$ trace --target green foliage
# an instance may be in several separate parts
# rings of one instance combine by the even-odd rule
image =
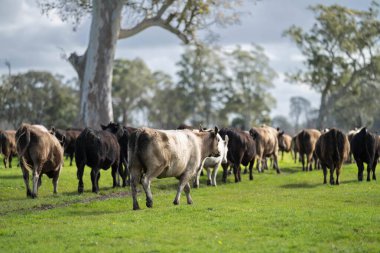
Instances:
[[[288,154],[280,163],[283,173],[278,175],[271,169],[262,174],[254,173],[255,181],[249,181],[247,176],[243,174],[243,181],[238,184],[233,183],[233,178],[229,177],[227,185],[220,183],[221,172],[218,176],[218,187],[206,187],[206,179],[202,176],[200,189],[191,189],[194,205],[187,205],[183,194],[180,206],[172,205],[178,180],[173,178],[154,180],[152,184],[154,207],[150,209],[144,207],[139,211],[132,211],[132,202],[129,188],[111,189],[112,181],[110,171],[102,171],[100,181],[100,195],[92,194],[88,167],[84,177],[85,192],[81,195],[77,194],[77,182],[75,165],[69,168],[67,159],[61,175],[57,195],[53,195],[51,180],[44,176],[38,199],[27,199],[20,169],[16,167],[17,159],[14,163],[15,169],[0,169],[0,252],[122,252],[126,251],[141,252],[291,252],[377,252],[380,246],[379,185],[375,182],[357,182],[357,167],[353,164],[344,165],[339,186],[322,185],[323,171],[302,172],[299,164],[295,164]],[[142,189],[138,196],[140,202],[144,204],[145,196]]]
[[[155,84],[155,80],[152,72],[151,71],[142,59],[137,58],[133,60],[128,60],[124,59],[120,60],[115,60],[113,73],[112,88],[112,92],[114,111],[114,117],[117,121],[121,121],[125,125],[131,124],[134,119],[130,116],[135,113],[144,109],[152,98],[152,90]]]
[[[321,101],[317,128],[321,128],[327,124],[332,125],[337,124],[335,117],[344,116],[337,120],[344,124],[353,124],[349,121],[342,122],[342,118],[359,117],[363,114],[367,115],[370,110],[367,106],[360,103],[358,92],[362,90],[372,90],[372,95],[367,101],[379,95],[380,88],[378,84],[379,62],[379,53],[378,49],[380,36],[378,15],[379,7],[374,1],[368,11],[359,11],[336,5],[329,6],[317,5],[310,8],[315,14],[316,22],[309,32],[305,32],[297,26],[293,26],[283,33],[292,39],[299,48],[306,59],[304,63],[306,70],[300,70],[296,73],[289,74],[290,80],[309,85],[321,94]],[[347,111],[341,110],[340,106],[346,99],[346,95],[355,101]],[[359,104],[359,108],[355,107]]]
[[[270,112],[272,107],[275,106],[276,102],[275,98],[268,92],[269,89],[274,87],[273,81],[277,74],[269,65],[269,59],[265,54],[263,48],[256,45],[253,45],[250,49],[246,50],[238,46],[231,52],[226,54],[229,68],[229,84],[227,96],[227,101],[223,110],[224,113],[230,113],[237,114],[245,120],[244,129],[247,129],[253,125],[266,124],[270,123]]]
[[[72,81],[64,83],[62,76],[54,75],[48,72],[32,71],[24,73],[10,76],[3,76],[0,88],[1,92],[0,105],[2,109],[0,112],[0,118],[10,123],[15,129],[23,122],[28,122],[36,124],[42,124],[48,126],[53,126],[64,128],[72,125],[77,116],[78,106],[78,93],[73,87]]]

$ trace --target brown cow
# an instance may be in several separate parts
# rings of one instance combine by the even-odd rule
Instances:
[[[186,194],[188,204],[192,204],[192,200],[190,194],[190,181],[196,174],[200,168],[202,162],[206,157],[213,156],[219,156],[218,143],[223,140],[218,133],[218,127],[213,131],[207,132],[201,131],[197,133],[190,130],[157,130],[149,128],[142,128],[130,134],[128,153],[128,162],[130,167],[131,179],[131,186],[133,202],[133,210],[139,209],[137,198],[137,184],[141,182],[146,194],[146,206],[150,209],[153,205],[152,194],[150,189],[151,179],[156,178],[175,177],[179,179],[179,183],[176,196],[173,203],[179,205],[180,195],[183,189]]]
[[[16,147],[15,138],[16,131],[12,130],[7,130],[3,131],[0,131],[0,151],[3,155],[4,157],[4,165],[6,169],[7,167],[7,162],[10,169],[11,167],[12,169],[12,157],[17,155]]]
[[[284,152],[288,152],[287,153],[291,151],[292,145],[291,147],[292,141],[292,137],[289,135],[284,133],[284,131],[279,131],[279,129],[276,130],[278,130],[277,139],[278,137],[279,152],[280,150],[282,154],[282,158],[281,158],[283,161]]]
[[[312,163],[314,159],[315,161],[315,170],[317,167],[317,162],[315,158],[316,158],[314,154],[315,146],[316,143],[321,134],[321,132],[315,129],[303,129],[296,137],[296,144],[298,147],[298,149],[302,164],[302,170],[305,171],[312,170]],[[306,156],[306,168],[305,165],[305,154]]]
[[[323,169],[324,179],[324,184],[328,183],[326,179],[327,175],[327,168],[331,169],[330,170],[330,184],[335,184],[339,185],[339,177],[341,169],[343,163],[348,157],[350,146],[348,139],[342,131],[333,128],[326,132],[321,135],[316,143],[315,152],[318,158]],[[334,183],[334,169],[336,172],[336,180]]]
[[[20,158],[20,163],[23,174],[23,176],[27,191],[27,195],[33,198],[37,197],[38,192],[38,188],[41,184],[42,175],[44,174],[53,179],[54,193],[57,193],[57,188],[58,180],[63,162],[63,149],[57,138],[50,134],[48,130],[44,127],[39,125],[22,124],[16,133],[16,145],[18,154]],[[29,184],[29,172],[31,172],[33,176],[33,190],[31,191]]]
[[[278,151],[279,149],[277,135],[277,129],[267,126],[261,126],[263,127],[251,128],[249,132],[252,137],[256,142],[256,152],[258,160],[257,161],[257,169],[259,172],[263,172],[263,168],[266,163],[266,157],[273,157],[274,165],[275,170],[276,169],[277,173],[281,173],[278,164]]]
[[[297,161],[297,154],[299,151],[299,149],[297,141],[297,135],[292,137],[291,145],[293,154],[294,162],[295,164]]]

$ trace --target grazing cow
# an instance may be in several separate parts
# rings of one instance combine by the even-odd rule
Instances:
[[[4,157],[4,160],[3,160],[5,168],[7,168],[7,162],[10,169],[11,167],[12,169],[12,157],[17,155],[15,137],[16,131],[12,130],[6,130],[4,131],[0,131],[0,153],[2,153]]]
[[[314,153],[315,149],[315,145],[317,141],[321,134],[321,132],[315,129],[305,129],[298,133],[296,137],[296,141],[298,148],[298,149],[302,164],[302,170],[305,171],[311,171],[312,169],[312,163],[314,159],[315,161],[315,169],[317,169],[317,160]],[[305,165],[305,157],[303,156],[306,156],[306,168]]]
[[[276,130],[278,130],[278,134],[277,134],[279,150],[280,151],[282,152],[282,158],[281,158],[283,161],[284,152],[290,152],[292,147],[292,138],[291,136],[284,133],[284,131],[279,131],[279,129]]]
[[[76,140],[75,149],[75,159],[77,167],[78,189],[78,193],[83,193],[84,188],[83,179],[83,174],[85,165],[91,167],[92,192],[98,193],[99,189],[99,185],[98,184],[100,176],[100,169],[108,170],[112,166],[113,187],[118,186],[117,177],[117,173],[119,168],[120,156],[120,148],[116,135],[110,132],[102,130],[98,131],[89,128],[85,128]]]
[[[181,192],[184,190],[186,194],[188,204],[192,204],[192,200],[190,194],[190,185],[189,181],[195,176],[200,169],[201,163],[206,157],[213,156],[219,156],[218,143],[221,139],[216,126],[214,131],[201,131],[197,133],[190,130],[157,130],[149,128],[142,128],[137,130],[130,135],[128,151],[128,155],[131,177],[131,186],[133,202],[133,210],[139,209],[137,198],[137,185],[141,180],[146,196],[146,206],[150,209],[153,205],[152,195],[150,187],[151,181],[154,178],[175,177],[179,179],[179,183],[176,196],[173,203],[176,205],[179,204]]]
[[[16,140],[17,151],[20,158],[20,163],[23,174],[23,178],[27,189],[27,196],[34,198],[38,196],[38,189],[42,182],[42,175],[45,174],[53,180],[54,193],[57,193],[57,188],[58,180],[63,162],[63,149],[57,139],[49,133],[49,132],[45,127],[38,125],[22,124],[16,133]],[[32,192],[29,186],[29,172],[31,172],[33,176],[33,187]]]
[[[352,137],[351,142],[351,150],[354,158],[358,167],[358,180],[361,181],[363,180],[363,175],[364,167],[363,163],[367,163],[367,181],[371,181],[370,176],[372,170],[372,179],[376,181],[376,176],[375,172],[379,156],[380,156],[380,142],[378,136],[375,134],[371,133],[364,127],[356,134]]]
[[[217,186],[216,179],[217,174],[219,166],[223,163],[227,163],[228,143],[229,142],[228,135],[225,135],[225,140],[219,141],[218,146],[219,144],[218,150],[219,148],[220,156],[214,157],[208,157],[204,160],[201,168],[206,168],[207,170],[207,185],[216,186]],[[199,178],[201,169],[198,173],[195,182],[195,187],[199,187]],[[211,168],[212,170],[212,177],[211,174]]]
[[[274,167],[279,175],[281,172],[278,165],[278,151],[279,149],[277,135],[277,130],[271,127],[266,126],[251,128],[249,132],[252,137],[256,143],[256,149],[258,161],[257,162],[257,169],[259,172],[263,172],[263,168],[266,162],[266,157],[273,157]]]
[[[137,128],[123,126],[117,123],[110,122],[107,126],[101,126],[103,130],[107,130],[111,132],[116,135],[117,138],[120,146],[120,163],[119,172],[122,178],[122,186],[124,187],[128,185],[130,185],[130,175],[128,165],[128,145],[129,135],[133,132],[137,130]],[[124,165],[124,171],[122,167],[122,166]]]
[[[224,138],[228,137],[228,150],[227,157],[228,163],[222,163],[223,171],[223,175],[222,182],[226,183],[228,171],[229,164],[232,164],[236,183],[241,181],[241,172],[240,163],[247,167],[249,163],[249,179],[253,181],[253,176],[252,169],[255,161],[256,151],[256,144],[254,139],[250,136],[248,132],[237,129],[224,128],[220,130],[220,135]]]
[[[315,150],[316,155],[318,158],[323,170],[324,178],[324,184],[328,183],[327,182],[326,178],[327,176],[327,168],[331,169],[330,170],[330,184],[334,184],[339,185],[339,177],[341,169],[343,163],[348,157],[350,146],[348,139],[342,131],[333,128],[326,132],[322,134],[319,138],[316,143]],[[334,183],[334,169],[336,172],[336,180]]]

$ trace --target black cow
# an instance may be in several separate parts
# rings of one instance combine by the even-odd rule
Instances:
[[[76,129],[68,128],[65,130],[59,129],[55,129],[53,126],[50,131],[52,134],[56,136],[56,137],[64,148],[64,153],[65,151],[66,157],[70,157],[70,166],[72,166],[72,162],[74,157],[75,149],[75,144],[76,140],[80,134],[83,130],[84,129]]]
[[[111,132],[116,135],[117,138],[120,146],[120,166],[119,171],[122,178],[122,186],[124,187],[128,185],[130,185],[130,174],[128,166],[128,145],[129,135],[133,132],[137,130],[137,128],[123,126],[117,123],[110,122],[107,126],[101,125],[101,126],[103,130],[107,130]],[[124,165],[124,171],[122,167],[122,166]]]
[[[223,176],[222,180],[225,184],[228,173],[228,163],[232,163],[235,178],[235,182],[241,182],[241,171],[240,164],[247,166],[249,163],[249,179],[253,180],[252,168],[254,164],[256,153],[256,144],[254,140],[249,133],[241,130],[235,129],[224,128],[219,131],[219,133],[224,140],[226,135],[227,135],[229,139],[228,146],[228,151],[227,158],[228,162],[227,164],[222,164],[223,170]]]
[[[376,180],[376,176],[375,171],[380,153],[380,142],[376,135],[370,132],[364,127],[356,134],[352,138],[350,143],[351,147],[351,150],[358,167],[358,180],[361,181],[363,180],[363,175],[364,167],[363,163],[367,163],[367,181],[371,180],[370,178],[371,170],[373,174],[371,179]]]
[[[106,170],[112,167],[113,187],[119,186],[117,179],[117,173],[119,168],[120,158],[120,147],[116,135],[108,131],[101,130],[99,131],[89,128],[85,128],[77,138],[75,146],[75,159],[77,167],[77,177],[79,181],[78,186],[78,192],[82,193],[84,188],[83,179],[83,174],[85,165],[91,167],[92,192],[98,193],[99,189],[98,183],[100,176],[99,170],[102,169]]]

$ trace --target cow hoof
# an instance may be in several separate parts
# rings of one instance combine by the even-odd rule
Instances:
[[[81,194],[82,194],[84,190],[83,187],[78,187],[78,193]]]
[[[153,206],[153,201],[149,199],[146,200],[146,205],[148,208],[152,208]]]
[[[250,176],[249,179],[250,180],[252,181],[254,179],[253,176]]]
[[[194,182],[193,184],[193,188],[199,188],[199,185],[198,184]]]
[[[37,198],[37,195],[33,193],[32,192],[31,196],[33,199]]]
[[[280,170],[276,170],[277,172],[277,174],[281,174],[281,171]]]
[[[208,186],[212,185],[211,182],[211,180],[207,180],[207,184]]]
[[[187,203],[187,204],[192,205],[193,203],[193,201],[192,200],[188,200]]]
[[[178,200],[174,200],[173,203],[175,205],[179,205],[179,201]]]
[[[140,210],[140,208],[137,204],[137,206],[133,206],[133,210]]]

